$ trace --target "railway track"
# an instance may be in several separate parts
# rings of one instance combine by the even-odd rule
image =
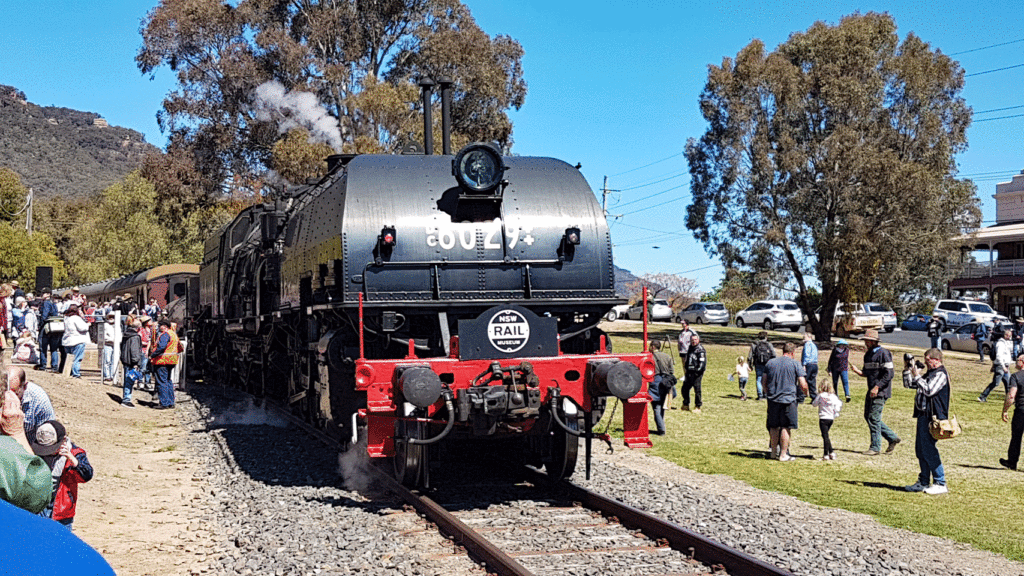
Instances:
[[[614,556],[624,557],[631,566],[630,574],[726,574],[736,576],[793,576],[789,572],[626,504],[565,481],[550,483],[543,473],[528,469],[524,481],[515,483],[508,480],[487,490],[490,502],[526,499],[537,504],[532,510],[515,510],[513,521],[506,516],[495,523],[485,501],[477,500],[482,509],[466,503],[442,504],[426,493],[409,489],[378,468],[372,468],[378,486],[397,496],[492,573],[502,576],[540,576],[544,574],[564,574],[582,565],[597,566],[615,562]],[[515,541],[519,535],[543,532],[549,539],[563,533],[582,534],[586,546],[569,544],[567,548],[537,548]],[[283,416],[306,432],[333,447],[339,446],[335,440],[282,410]],[[512,489],[511,493],[500,497],[495,490]],[[580,560],[585,556],[597,557],[590,560]]]

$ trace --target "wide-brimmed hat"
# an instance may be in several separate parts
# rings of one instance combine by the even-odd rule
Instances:
[[[1016,320],[1018,322],[1024,322],[1024,317],[1017,317]]]
[[[58,420],[49,420],[39,426],[30,439],[30,444],[35,454],[39,456],[48,456],[56,454],[58,452],[66,437],[66,429]]]
[[[16,280],[12,280],[10,283],[12,287],[19,287],[19,282]]]
[[[879,332],[875,329],[867,329],[862,339],[865,340],[872,340],[878,342],[879,340]]]
[[[72,291],[76,292],[80,291],[80,288],[78,286],[74,286],[72,289]]]

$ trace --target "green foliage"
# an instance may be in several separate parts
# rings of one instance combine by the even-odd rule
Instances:
[[[89,212],[85,222],[74,230],[71,261],[75,282],[92,282],[120,276],[127,273],[174,261],[166,235],[155,214],[156,192],[152,184],[134,172],[123,181],[104,190],[99,205]]]
[[[320,142],[313,142],[308,131],[304,129],[294,129],[287,133],[284,138],[277,141],[272,148],[272,168],[284,179],[295,184],[303,184],[307,178],[318,178],[326,174],[326,164],[323,160],[334,152],[327,144]]]
[[[42,107],[27,101],[24,93],[12,87],[0,85],[0,148],[3,152],[0,167],[8,167],[21,176],[21,182],[34,190],[37,199],[59,197],[65,199],[89,196],[114,183],[139,166],[145,155],[156,150],[139,132],[114,126],[103,126],[93,123],[100,118],[99,114],[56,107]]]
[[[0,222],[14,222],[18,220],[24,221],[24,217],[18,214],[24,207],[28,190],[22,183],[18,174],[9,168],[0,168]]]
[[[453,142],[490,141],[511,145],[512,124],[506,111],[521,108],[527,90],[521,67],[522,47],[508,36],[488,37],[458,0],[403,0],[367,3],[358,0],[283,2],[267,0],[161,0],[142,23],[143,44],[135,60],[144,75],[166,66],[177,74],[178,88],[167,95],[158,118],[162,128],[170,132],[171,147],[192,152],[197,169],[206,176],[211,196],[225,183],[237,178],[253,183],[275,164],[272,150],[283,133],[298,125],[309,129],[339,152],[395,152],[410,135],[422,134],[415,82],[420,75],[453,80]],[[273,81],[289,94],[310,93],[323,104],[323,110],[294,102],[286,108],[255,106],[257,89]],[[309,114],[321,114],[314,122]]]
[[[48,235],[37,232],[29,235],[25,229],[0,223],[0,278],[7,280],[18,280],[24,290],[31,291],[41,287],[34,286],[36,266],[52,266],[54,270],[54,283],[60,282],[65,276],[64,263],[56,256],[56,248],[52,240]]]
[[[819,22],[805,32],[794,34],[770,54],[758,39],[718,66],[712,66],[699,104],[709,126],[703,137],[687,142],[693,202],[688,208],[687,225],[710,252],[720,255],[726,264],[758,273],[778,289],[791,290],[801,295],[800,301],[818,339],[827,338],[836,301],[895,301],[905,292],[934,293],[943,287],[958,251],[952,238],[978,225],[980,214],[975,187],[970,181],[957,179],[954,154],[964,149],[971,112],[961,96],[964,72],[958,64],[910,33],[900,44],[894,20],[887,15],[872,13],[845,17],[835,27]],[[810,279],[818,278],[824,314],[820,321],[808,310]]]

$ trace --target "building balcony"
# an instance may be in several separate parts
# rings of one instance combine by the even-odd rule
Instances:
[[[965,279],[976,278],[984,278],[1002,276],[1024,276],[1024,259],[1017,259],[1005,260],[996,261],[989,263],[968,263],[961,265],[960,270],[956,273],[955,278]]]

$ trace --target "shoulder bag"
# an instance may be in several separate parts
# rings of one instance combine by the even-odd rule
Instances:
[[[932,415],[932,420],[929,424],[929,431],[934,440],[938,440],[954,438],[962,434],[962,428],[955,414],[949,409],[947,419],[940,420],[936,416]]]

